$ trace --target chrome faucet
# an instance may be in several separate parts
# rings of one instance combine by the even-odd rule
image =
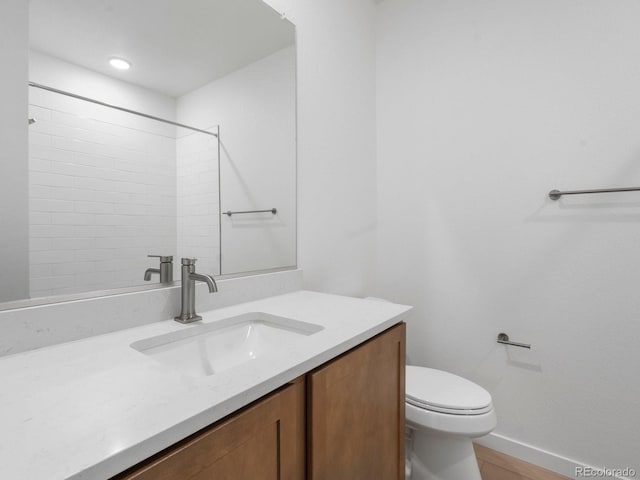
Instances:
[[[208,286],[209,292],[213,293],[218,291],[215,279],[209,275],[199,274],[195,272],[195,258],[181,258],[181,277],[182,281],[181,288],[181,312],[179,316],[175,317],[175,320],[181,323],[191,323],[202,319],[203,318],[195,313],[195,280],[205,282]]]
[[[169,283],[173,281],[173,256],[148,255],[149,258],[159,258],[160,262],[159,268],[149,268],[145,271],[144,276],[144,281],[150,281],[152,274],[158,274],[160,278],[160,283]]]

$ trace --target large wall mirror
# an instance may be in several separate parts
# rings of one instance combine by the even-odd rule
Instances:
[[[197,269],[203,273],[225,275],[294,267],[296,263],[296,148],[295,27],[260,0],[30,0],[29,117],[25,122],[29,137],[29,186],[18,202],[29,202],[28,263],[24,268],[27,288],[16,297],[0,299],[2,309],[25,303],[47,303],[75,296],[86,297],[160,285],[158,274],[144,275],[147,269],[158,268],[159,259],[147,255],[174,256],[174,279],[179,280],[179,257],[198,257]]]

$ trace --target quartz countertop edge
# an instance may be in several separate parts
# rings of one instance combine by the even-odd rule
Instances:
[[[261,312],[321,325],[322,330],[284,346],[281,352],[234,367],[218,374],[204,377],[189,377],[129,347],[133,342],[190,327],[169,320],[0,358],[0,377],[4,380],[0,393],[0,424],[4,433],[0,436],[0,465],[7,478],[87,480],[108,479],[275,390],[400,322],[411,307],[396,304],[307,291],[300,291],[200,313],[204,324],[245,313]]]

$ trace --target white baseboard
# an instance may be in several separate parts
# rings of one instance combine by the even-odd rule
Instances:
[[[480,438],[474,439],[475,443],[541,467],[571,478],[576,478],[577,468],[597,468],[578,461],[523,443],[496,433],[492,433],[488,435]],[[615,476],[616,477],[605,477],[621,480],[629,480],[628,478]]]

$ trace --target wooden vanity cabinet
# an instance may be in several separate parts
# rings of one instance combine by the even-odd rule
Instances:
[[[115,477],[111,480],[390,480],[404,479],[404,396],[405,324],[399,324],[273,393]]]
[[[404,434],[405,324],[399,324],[307,375],[307,456],[309,480],[404,480]]]
[[[243,410],[184,440],[148,460],[117,476],[111,480],[305,480],[305,391],[303,378],[294,382],[258,401]]]

